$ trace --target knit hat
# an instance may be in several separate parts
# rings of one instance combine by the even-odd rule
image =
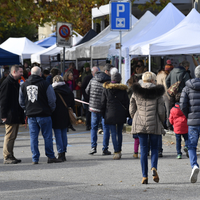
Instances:
[[[89,63],[85,63],[84,66],[84,68],[90,67],[90,64]]]
[[[53,79],[53,83],[58,82],[64,82],[64,80],[62,76],[58,75],[56,75]]]
[[[111,82],[120,83],[122,78],[121,77],[120,72],[119,74],[117,68],[112,68],[110,72],[111,76]]]
[[[173,66],[169,64],[168,64],[166,65],[165,66],[165,71],[171,71],[173,68]]]
[[[171,64],[171,60],[168,59],[166,62],[169,66]]]

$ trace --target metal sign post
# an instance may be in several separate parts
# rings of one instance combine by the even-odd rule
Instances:
[[[119,70],[120,74],[122,72],[121,65],[121,56],[122,38],[122,31],[130,31],[131,29],[131,1],[110,1],[110,23],[111,31],[119,31],[120,37],[120,46],[119,63]]]

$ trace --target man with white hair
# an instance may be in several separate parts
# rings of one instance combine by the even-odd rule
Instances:
[[[102,108],[101,102],[101,98],[103,90],[103,83],[111,80],[110,75],[110,71],[113,66],[107,63],[104,67],[103,70],[104,72],[99,71],[95,73],[94,77],[91,79],[85,91],[89,96],[89,110],[91,113],[91,149],[89,153],[91,155],[98,152],[97,151],[97,135],[98,127],[100,120],[102,121],[103,131],[104,133],[103,138],[103,142],[102,155],[111,155],[111,152],[108,150],[110,134],[109,130],[109,126],[104,123],[104,118],[103,120],[101,111],[102,112],[101,108]]]
[[[85,90],[87,87],[87,86],[92,78],[93,78],[96,72],[99,71],[98,67],[94,66],[93,68],[92,66],[92,74],[86,76],[83,80],[83,81],[81,85],[81,89],[84,99],[84,101],[89,103],[89,96],[90,95],[86,94]],[[84,104],[84,106],[86,114],[86,130],[90,130],[91,128],[91,114],[89,110],[89,106],[86,104]]]
[[[38,164],[39,160],[40,154],[38,147],[38,136],[41,128],[41,130],[45,143],[45,153],[48,158],[47,163],[53,163],[62,162],[62,160],[56,158],[54,154],[53,148],[52,133],[52,126],[51,113],[55,110],[56,104],[56,97],[52,85],[51,85],[41,77],[41,69],[35,65],[31,70],[31,75],[26,81],[26,82],[21,85],[20,92],[19,101],[20,105],[26,112],[26,116],[28,116],[28,120],[30,135],[30,139],[32,155],[32,164]]]
[[[18,81],[21,77],[23,74],[23,70],[22,66],[16,65],[15,65],[11,67],[11,72],[3,82],[1,85],[1,92],[0,96],[1,108],[1,118],[3,123],[5,123],[5,127],[6,133],[4,138],[3,153],[4,160],[4,164],[16,164],[21,162],[21,160],[14,157],[13,149],[14,147],[14,143],[18,133],[19,125],[19,124],[24,123],[24,116],[23,109],[20,107],[18,99],[19,97],[19,86],[20,88]]]
[[[187,119],[188,129],[188,150],[190,161],[191,166],[192,168],[192,172],[190,177],[190,181],[191,183],[195,183],[197,181],[197,177],[199,172],[199,165],[197,162],[197,155],[196,150],[200,133],[200,65],[195,68],[195,76],[196,78],[191,79],[186,82],[186,85],[182,91],[180,101],[180,107]]]

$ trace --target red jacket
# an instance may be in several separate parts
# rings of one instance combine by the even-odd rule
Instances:
[[[175,106],[171,109],[169,119],[170,123],[174,126],[174,132],[177,134],[184,134],[188,133],[188,129],[187,120],[185,116],[181,110],[179,106],[179,104],[175,104]]]

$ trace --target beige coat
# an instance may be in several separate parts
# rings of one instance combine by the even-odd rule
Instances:
[[[134,134],[140,133],[153,134],[159,135],[164,134],[164,129],[162,123],[165,119],[165,110],[164,103],[162,95],[165,93],[165,88],[161,85],[159,85],[155,86],[154,84],[150,83],[142,83],[141,87],[140,84],[134,84],[133,87],[133,93],[130,102],[129,110],[131,118],[133,118],[132,126],[132,130],[131,133]]]

